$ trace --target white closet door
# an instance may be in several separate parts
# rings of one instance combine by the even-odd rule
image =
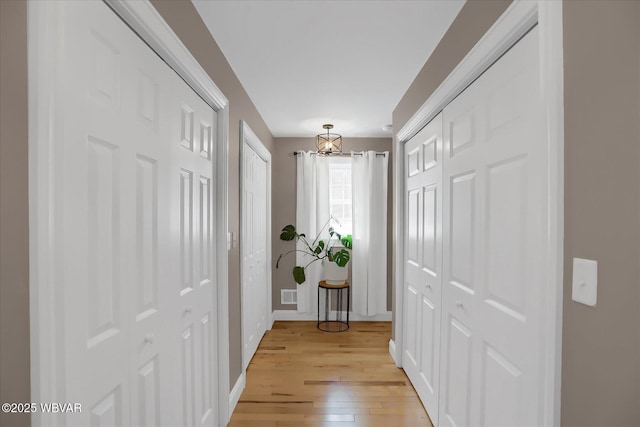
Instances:
[[[442,277],[441,273],[442,257],[442,123],[442,116],[439,115],[405,145],[405,190],[405,209],[407,213],[405,236],[406,245],[404,331],[405,350],[403,356],[403,366],[422,401],[432,421],[437,425],[438,413],[441,298]]]
[[[65,144],[55,148],[56,192],[60,195],[57,213],[63,232],[57,238],[61,271],[60,313],[64,313],[64,327],[59,336],[64,342],[63,369],[58,378],[63,400],[82,403],[82,414],[68,414],[64,425],[91,426],[135,425],[139,426],[214,425],[217,419],[216,396],[216,320],[212,277],[214,273],[214,190],[212,161],[215,113],[102,2],[69,2],[64,5],[65,54],[58,62],[63,80],[59,95],[61,108],[57,119]],[[194,145],[187,147],[183,135],[186,128]]]
[[[536,26],[476,81],[444,109],[444,222],[443,305],[440,407],[439,426],[542,426],[542,327],[544,307],[542,292],[544,244],[546,237],[546,148],[539,130],[540,117],[538,31]]]
[[[242,242],[242,278],[243,320],[243,364],[246,369],[267,329],[267,297],[267,269],[266,261],[267,237],[266,233],[267,203],[267,163],[247,144],[243,142],[243,173]]]
[[[130,411],[131,393],[129,378],[130,340],[131,324],[129,316],[135,305],[136,288],[126,281],[132,270],[130,261],[134,256],[131,228],[123,230],[121,224],[132,220],[134,209],[128,211],[120,201],[130,204],[135,195],[129,190],[135,186],[134,148],[125,142],[125,135],[137,118],[124,104],[123,96],[135,87],[135,76],[123,78],[119,71],[133,54],[127,40],[113,20],[101,20],[102,12],[92,4],[67,5],[65,43],[67,47],[64,72],[64,144],[59,153],[59,165],[64,168],[57,192],[63,195],[60,206],[64,232],[61,237],[63,269],[62,273],[65,341],[65,355],[64,388],[67,399],[82,403],[83,413],[66,417],[66,425],[115,425],[131,423]],[[108,126],[109,121],[122,123],[121,127]]]
[[[170,245],[172,249],[172,259],[168,264],[172,280],[170,305],[174,311],[172,334],[178,347],[179,384],[182,391],[182,411],[180,425],[189,426],[212,425],[218,420],[215,409],[216,369],[217,340],[214,280],[215,276],[214,263],[215,214],[213,201],[215,197],[213,146],[215,114],[211,108],[200,98],[177,76],[170,95],[169,121],[172,125],[170,136],[171,167],[169,172],[171,193],[171,206]]]

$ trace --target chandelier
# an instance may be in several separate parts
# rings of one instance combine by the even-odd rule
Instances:
[[[326,133],[316,135],[316,145],[317,153],[322,155],[342,154],[342,136],[338,134],[330,133],[330,131],[334,126],[331,124],[323,124],[322,128],[326,129]]]

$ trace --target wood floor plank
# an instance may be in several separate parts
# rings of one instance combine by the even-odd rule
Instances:
[[[354,401],[341,401],[337,402],[333,401],[334,402],[313,402],[313,407],[346,408],[369,408],[367,409],[376,408],[383,408],[382,402],[364,401],[366,402]]]
[[[406,382],[402,381],[387,381],[381,380],[377,381],[373,380],[356,381],[342,380],[324,380],[320,381],[314,380],[305,380],[303,385],[334,385],[357,386],[402,386],[402,387],[406,386]]]
[[[404,372],[396,367],[388,353],[388,344],[390,337],[390,322],[352,322],[349,331],[337,333],[327,333],[316,330],[315,322],[276,322],[273,327],[264,337],[247,371],[247,384],[232,416],[229,427],[289,427],[325,427],[432,427],[427,414]]]

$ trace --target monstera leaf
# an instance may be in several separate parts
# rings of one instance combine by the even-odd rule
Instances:
[[[304,268],[299,266],[297,266],[293,268],[293,275],[294,279],[297,284],[301,284],[305,282],[306,279],[305,274]]]
[[[344,247],[350,250],[352,249],[352,234],[351,236],[350,234],[345,236],[340,239],[341,242]]]
[[[297,235],[295,227],[292,225],[286,225],[282,230],[282,232],[280,236],[280,239],[284,241],[290,241],[295,239]]]
[[[337,265],[341,267],[345,267],[348,263],[350,259],[350,254],[345,248],[333,253],[333,260]]]

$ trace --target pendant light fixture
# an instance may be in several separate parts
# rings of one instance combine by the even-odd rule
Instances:
[[[330,133],[330,131],[334,126],[331,124],[323,124],[322,128],[326,129],[326,133],[322,134],[318,134],[316,137],[316,145],[317,153],[322,155],[342,154],[342,136],[334,133]]]

